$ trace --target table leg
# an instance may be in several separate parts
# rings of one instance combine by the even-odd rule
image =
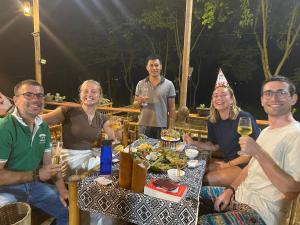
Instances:
[[[69,225],[79,225],[79,220],[80,222],[79,215],[79,209],[77,205],[78,201],[77,185],[77,181],[72,181],[68,183],[69,199]]]

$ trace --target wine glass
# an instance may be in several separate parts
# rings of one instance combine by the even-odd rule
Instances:
[[[146,84],[142,86],[140,90],[140,95],[144,100],[144,102],[140,105],[144,106],[146,106],[149,104],[146,102],[149,98],[149,90],[147,85]]]
[[[237,132],[242,136],[249,136],[252,132],[252,126],[251,119],[248,117],[240,117],[237,129]],[[246,154],[241,151],[239,151],[238,154],[240,155],[244,155]]]

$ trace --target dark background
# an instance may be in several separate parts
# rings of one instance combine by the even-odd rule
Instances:
[[[59,93],[66,96],[69,101],[77,99],[79,84],[86,79],[94,79],[100,81],[104,91],[105,97],[112,99],[114,106],[124,106],[129,104],[132,97],[125,85],[124,70],[122,63],[121,56],[128,60],[134,55],[131,70],[131,87],[135,87],[136,83],[146,75],[144,63],[146,56],[153,52],[144,39],[146,35],[149,37],[154,36],[159,39],[165,39],[164,33],[140,28],[130,30],[134,35],[127,42],[126,32],[116,30],[127,21],[131,20],[141,14],[142,8],[148,6],[141,0],[129,0],[125,1],[111,0],[40,0],[41,42],[41,48],[42,58],[47,60],[47,64],[42,66],[43,84],[46,92]],[[192,110],[201,103],[209,104],[211,95],[219,67],[222,67],[226,77],[235,92],[236,97],[240,106],[254,114],[257,118],[262,119],[266,118],[260,106],[260,85],[264,78],[261,67],[260,57],[257,51],[252,63],[256,68],[252,71],[252,76],[246,79],[241,79],[234,69],[223,65],[226,58],[226,47],[229,48],[239,42],[241,48],[249,48],[258,51],[254,38],[250,35],[238,40],[234,35],[221,33],[217,28],[203,34],[197,47],[191,54],[190,64],[195,68],[192,77],[199,76],[200,80],[198,89],[194,90],[191,83],[195,81],[189,82],[188,97],[187,104]],[[16,83],[24,79],[34,79],[34,63],[33,26],[32,17],[25,17],[20,10],[20,2],[15,0],[0,0],[0,76],[1,92],[9,96],[13,95],[13,88]],[[297,42],[280,74],[293,74],[294,69],[299,67],[300,48]],[[170,51],[166,73],[166,77],[176,83],[176,78],[179,63],[175,53]],[[271,67],[281,56],[275,47],[270,46]],[[239,64],[242,57],[230,62],[234,68],[235,63]],[[196,90],[196,102],[194,103],[192,97]],[[164,62],[165,53],[161,51]],[[222,49],[223,55],[219,54]],[[298,111],[295,116],[298,118]],[[170,47],[174,50],[175,46]]]

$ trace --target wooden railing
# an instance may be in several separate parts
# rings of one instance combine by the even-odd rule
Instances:
[[[108,112],[128,113],[135,114],[140,114],[140,109],[136,108],[126,107],[112,107],[102,106],[98,106],[97,109],[101,111]],[[73,107],[78,107],[82,106],[78,103],[70,102],[60,102],[50,101],[46,101],[45,104],[48,105],[64,106]],[[207,120],[207,117],[201,117],[197,114],[191,113],[189,114],[189,118],[193,118],[201,120]],[[256,120],[257,124],[260,125],[268,125],[268,121],[266,120]]]
[[[128,107],[116,107],[98,106],[96,109],[104,113],[111,114],[119,115],[120,114],[123,119],[124,132],[123,137],[123,144],[126,145],[132,142],[137,139],[138,133],[138,129],[137,116],[140,112],[140,109]],[[207,138],[207,129],[206,125],[207,117],[201,117],[197,114],[190,113],[188,117],[186,123],[175,123],[175,129],[180,130],[186,133],[189,133],[193,136],[198,138],[198,140]],[[79,107],[82,105],[72,102],[62,102],[46,101],[46,106],[51,105],[56,106]],[[58,132],[58,127],[51,127],[52,135],[54,138],[58,138],[59,130]],[[265,120],[257,120],[257,124],[261,126],[266,126],[269,122]],[[50,110],[45,109],[46,112]]]

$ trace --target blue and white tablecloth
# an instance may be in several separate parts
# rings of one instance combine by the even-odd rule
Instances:
[[[114,165],[112,176],[113,181],[112,185],[107,186],[103,186],[94,181],[95,178],[99,177],[99,173],[92,174],[80,182],[78,188],[78,204],[80,209],[92,212],[98,212],[125,220],[137,224],[148,225],[193,225],[197,224],[199,201],[199,197],[206,165],[209,156],[208,152],[201,152],[198,158],[200,161],[200,165],[193,169],[185,167],[184,170],[186,174],[180,183],[184,185],[188,186],[188,191],[184,199],[177,203],[164,200],[145,195],[141,193],[134,193],[129,190],[118,187],[118,164]],[[157,174],[153,173],[148,173],[147,182],[152,178],[161,178],[168,177],[166,173]]]

